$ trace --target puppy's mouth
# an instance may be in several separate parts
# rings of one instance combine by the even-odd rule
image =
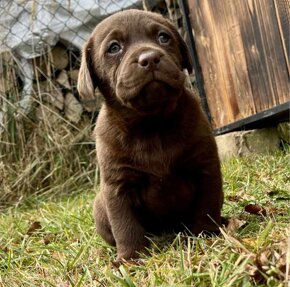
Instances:
[[[138,74],[135,76],[123,77],[117,86],[117,96],[125,106],[146,114],[155,114],[160,112],[163,110],[172,110],[176,105],[177,100],[183,90],[185,77],[184,73],[176,69],[168,68],[165,74],[164,69],[157,70],[147,73]]]
[[[142,113],[149,114],[154,114],[164,112],[168,113],[174,110],[176,106],[179,97],[181,93],[181,88],[173,87],[162,81],[156,80],[152,80],[143,86],[139,93],[135,96],[125,101],[125,105],[138,111]]]

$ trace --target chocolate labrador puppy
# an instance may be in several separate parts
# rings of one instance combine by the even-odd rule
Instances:
[[[100,169],[100,191],[97,195],[94,205],[94,215],[97,231],[108,243],[117,247],[117,261],[128,260],[138,257],[138,252],[143,251],[147,244],[147,235],[168,231],[179,231],[185,228],[193,234],[204,232],[216,232],[221,222],[221,210],[223,199],[221,173],[216,144],[209,124],[195,96],[184,86],[185,78],[184,69],[192,72],[192,65],[187,47],[171,23],[158,14],[136,10],[127,10],[110,16],[97,25],[90,38],[84,46],[78,84],[78,91],[86,104],[94,99],[94,91],[97,86],[104,97],[104,103],[99,113],[95,129],[97,156]]]

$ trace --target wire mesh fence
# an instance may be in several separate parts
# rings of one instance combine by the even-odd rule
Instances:
[[[3,0],[1,4],[1,18],[0,23],[1,45],[0,49],[1,67],[1,125],[3,129],[3,115],[6,111],[4,102],[8,97],[4,95],[13,88],[21,94],[18,103],[19,111],[26,115],[30,113],[33,103],[33,95],[37,89],[39,93],[44,93],[52,104],[62,110],[64,98],[68,92],[77,97],[75,87],[80,57],[80,49],[96,24],[108,15],[120,10],[130,8],[140,8],[140,2],[135,0],[105,1],[98,0],[84,1],[80,0],[64,1],[45,1],[41,0],[27,1],[15,1]],[[71,120],[77,123],[77,118]]]
[[[45,104],[53,114],[60,114],[71,123],[76,124],[80,121],[82,115],[85,111],[80,101],[76,88],[77,79],[80,62],[80,49],[89,36],[96,24],[109,15],[121,10],[133,8],[155,11],[174,18],[179,26],[182,18],[178,8],[178,1],[162,0],[143,1],[139,0],[116,0],[112,1],[100,0],[70,0],[50,1],[40,0],[20,1],[1,0],[0,5],[0,117],[0,137],[6,132],[10,121],[16,117],[31,117],[34,121],[36,116],[40,120],[43,116],[43,108],[39,108],[40,104]]]

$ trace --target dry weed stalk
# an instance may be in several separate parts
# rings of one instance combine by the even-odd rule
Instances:
[[[43,94],[41,94],[39,88],[41,84],[39,77],[36,77],[35,92],[32,112],[28,115],[23,115],[19,107],[19,103],[21,99],[21,85],[17,76],[17,70],[13,64],[13,59],[9,57],[9,62],[2,58],[0,71],[1,81],[0,106],[0,170],[1,175],[0,182],[0,206],[5,204],[11,200],[20,199],[24,194],[57,191],[57,192],[68,191],[72,191],[77,183],[88,183],[94,175],[94,164],[89,164],[93,161],[94,154],[93,141],[91,137],[91,122],[90,115],[83,115],[81,120],[77,125],[72,123],[64,117],[63,113],[48,103],[43,101]]]

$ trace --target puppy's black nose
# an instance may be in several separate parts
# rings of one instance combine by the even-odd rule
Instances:
[[[148,70],[154,70],[158,68],[160,61],[161,57],[160,53],[159,53],[155,51],[147,51],[140,54],[138,59],[138,63],[140,67],[145,69]]]

